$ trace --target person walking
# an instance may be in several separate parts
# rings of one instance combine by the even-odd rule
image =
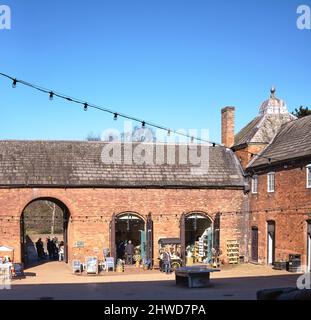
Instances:
[[[130,239],[128,242],[128,243],[125,248],[126,263],[127,265],[131,265],[133,264],[133,260],[134,250],[135,249],[133,244],[132,243]]]

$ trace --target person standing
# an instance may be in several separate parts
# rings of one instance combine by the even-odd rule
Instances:
[[[52,242],[49,237],[48,239],[47,237],[47,249],[50,261],[51,260],[53,259],[53,253]]]
[[[164,271],[167,275],[168,274],[171,272],[171,255],[168,249],[169,248],[166,248],[163,254],[163,257],[162,258]]]
[[[59,252],[58,250],[59,262],[60,262],[64,260],[64,243],[62,240],[59,245]]]
[[[36,247],[37,251],[38,259],[41,260],[43,259],[44,252],[43,243],[40,237],[36,243]]]
[[[126,262],[127,265],[132,265],[133,263],[134,247],[134,246],[131,241],[130,239],[128,242],[128,243],[125,248]]]
[[[54,259],[58,259],[58,246],[57,248],[58,241],[56,237],[54,237],[52,241],[52,251],[53,257]]]

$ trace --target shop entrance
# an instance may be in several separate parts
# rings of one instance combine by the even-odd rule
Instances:
[[[211,219],[205,215],[201,213],[192,213],[183,217],[182,228],[181,227],[182,250],[184,253],[183,261],[188,264],[195,263],[201,263],[212,264],[213,234],[213,224]]]
[[[146,224],[144,220],[138,215],[134,213],[130,212],[126,212],[121,214],[116,217],[115,222],[115,240],[116,258],[124,260],[125,258],[125,249],[130,239],[134,247],[134,259],[133,264],[137,258],[142,261],[146,256],[147,243],[146,234]]]
[[[41,198],[33,201],[26,206],[23,211],[20,218],[21,236],[21,255],[22,261],[26,267],[55,260],[59,260],[59,255],[61,255],[61,260],[67,263],[68,261],[68,225],[69,211],[64,204],[56,199],[48,198]]]

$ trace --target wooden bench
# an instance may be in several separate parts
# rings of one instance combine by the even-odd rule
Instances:
[[[193,266],[191,267],[182,267],[175,270],[175,273],[176,285],[186,285],[190,288],[196,288],[205,287],[209,285],[210,281],[210,273],[215,272],[220,272],[220,269],[211,269],[204,266]]]

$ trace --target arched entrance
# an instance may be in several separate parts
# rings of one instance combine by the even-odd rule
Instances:
[[[182,258],[185,265],[187,259],[193,263],[201,263],[212,264],[213,233],[213,221],[205,213],[197,212],[193,212],[191,213],[182,215],[181,228]]]
[[[69,211],[65,204],[54,198],[39,198],[30,202],[24,209],[21,215],[20,221],[21,231],[21,258],[26,267],[29,266],[58,259],[59,255],[58,254],[60,246],[63,244],[63,261],[67,263],[68,261],[68,231]],[[47,243],[47,237],[51,240],[50,244]],[[41,246],[39,241],[37,240],[41,239]]]
[[[120,259],[124,260],[125,256],[125,247],[130,239],[137,251],[140,256],[142,261],[147,260],[151,261],[150,262],[152,266],[153,262],[153,224],[150,213],[146,219],[142,218],[140,215],[134,212],[124,212],[117,215],[114,215],[111,224],[110,231],[111,235],[110,238],[111,254],[116,260]]]

